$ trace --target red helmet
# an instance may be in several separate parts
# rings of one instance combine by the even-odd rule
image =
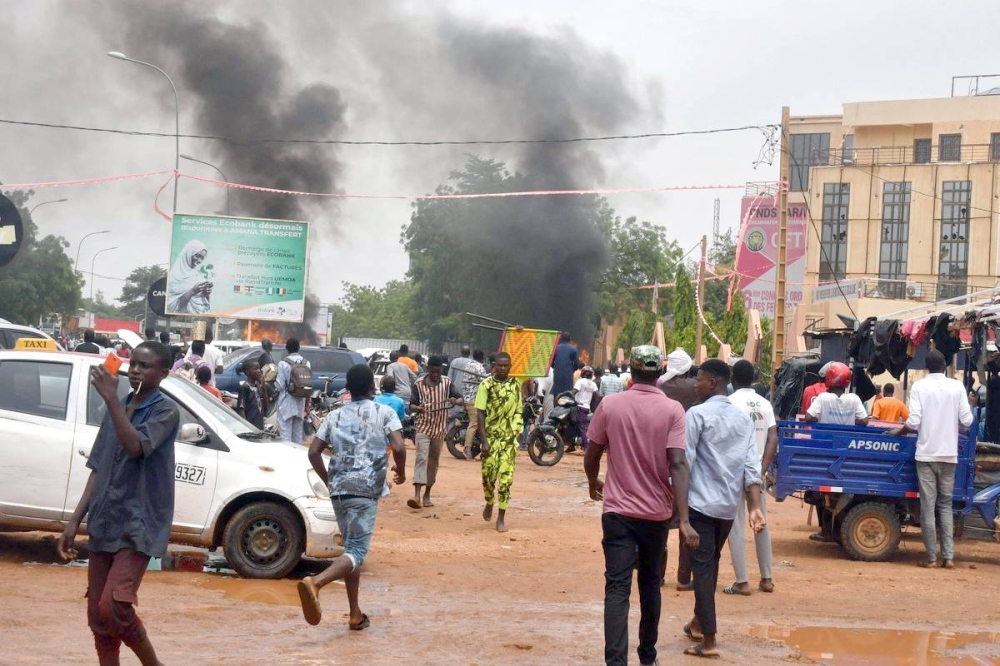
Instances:
[[[825,377],[825,383],[828,388],[837,388],[835,387],[845,388],[850,385],[852,377],[851,371],[846,364],[839,362],[834,362],[829,364]]]

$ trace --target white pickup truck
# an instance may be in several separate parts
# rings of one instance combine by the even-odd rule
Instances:
[[[280,440],[250,425],[222,403],[185,379],[168,377],[160,389],[179,406],[181,427],[175,447],[175,510],[170,542],[212,548],[221,546],[230,565],[243,576],[254,578],[279,578],[288,574],[303,556],[325,558],[342,553],[337,525],[326,487],[311,468],[304,447]],[[23,529],[61,532],[75,509],[91,470],[85,466],[106,407],[89,382],[89,369],[104,360],[99,356],[53,351],[14,351],[0,351],[0,529]],[[129,389],[126,364],[120,372],[119,393],[124,397]]]

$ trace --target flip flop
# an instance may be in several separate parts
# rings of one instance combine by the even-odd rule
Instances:
[[[691,647],[684,650],[685,655],[703,658],[715,659],[720,658],[721,655],[717,649],[706,649],[699,645]]]
[[[736,587],[738,583],[734,583],[727,587],[723,589],[723,593],[728,595],[747,596],[751,596],[752,592],[748,589],[743,590]]]
[[[758,587],[759,590],[766,593],[773,593],[775,589],[774,583],[772,582],[765,583],[764,581],[761,581]]]
[[[412,498],[406,501],[407,506],[413,509],[420,509],[421,505],[419,501]]]
[[[355,631],[360,631],[365,629],[370,626],[370,619],[368,615],[363,613],[362,615],[362,619],[358,624],[349,623],[350,630]]]
[[[695,632],[691,627],[690,623],[684,625],[683,630],[684,634],[691,640],[697,642],[703,641],[704,635],[700,632]]]
[[[322,614],[317,591],[311,577],[306,577],[297,584],[298,593],[299,595],[304,617],[308,624],[315,626],[319,624],[321,620]]]

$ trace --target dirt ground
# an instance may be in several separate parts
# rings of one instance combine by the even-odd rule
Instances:
[[[411,487],[397,488],[381,505],[372,550],[363,571],[361,601],[373,622],[366,632],[348,632],[344,588],[336,583],[323,590],[324,621],[315,628],[304,623],[292,581],[242,581],[211,573],[148,572],[140,591],[140,613],[165,664],[589,664],[603,663],[603,570],[599,506],[588,498],[581,456],[569,454],[554,468],[537,468],[523,452],[519,456],[506,535],[482,521],[478,463],[455,460],[445,450],[433,508],[415,512],[404,505]],[[915,566],[923,551],[918,532],[908,534],[893,562],[878,564],[853,563],[837,546],[808,542],[807,507],[793,500],[769,504],[777,592],[746,597],[725,597],[720,589],[733,579],[727,551],[723,556],[718,601],[722,661],[747,664],[802,663],[1000,663],[1000,634],[988,634],[1000,627],[1000,545],[991,541],[959,541],[956,570],[924,570]],[[56,565],[55,534],[0,534],[0,665],[96,664],[85,613],[86,568]],[[662,663],[697,663],[680,652],[689,645],[680,629],[693,610],[693,595],[665,587],[658,649]],[[630,650],[634,663],[639,601],[633,589]],[[677,532],[670,532],[670,571],[676,564]],[[969,632],[971,644],[956,649],[959,637],[948,632]],[[933,647],[950,649],[930,660],[921,655]],[[295,573],[300,577],[317,565],[308,562]],[[123,651],[123,664],[139,663]]]

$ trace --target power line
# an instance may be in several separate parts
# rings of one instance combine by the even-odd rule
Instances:
[[[399,141],[327,139],[247,138],[241,138],[202,134],[179,134],[182,138],[217,141],[244,146],[269,143],[362,146],[438,146],[493,145],[557,144],[664,138],[730,133],[754,130],[765,132],[773,131],[774,125],[765,124],[671,132],[654,132],[598,136],[539,139],[436,140],[432,141],[405,140]],[[27,121],[0,118],[0,123],[10,125],[116,134],[130,136],[165,138],[174,138],[175,134],[167,133]]]

